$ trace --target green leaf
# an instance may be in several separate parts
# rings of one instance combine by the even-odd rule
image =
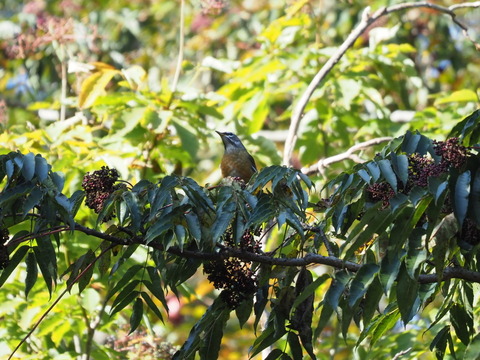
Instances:
[[[453,326],[456,334],[463,344],[468,345],[470,342],[470,337],[473,330],[474,331],[472,314],[467,313],[466,309],[463,305],[459,303],[455,303],[450,309],[450,319]]]
[[[435,337],[430,345],[430,350],[435,352],[435,357],[436,355],[437,360],[441,360],[443,359],[445,354],[448,337],[450,336],[450,327],[447,325],[439,331]]]
[[[345,289],[346,285],[353,275],[348,272],[344,270],[339,270],[341,271],[336,272],[333,280],[325,296],[325,301],[332,309],[336,310],[338,306],[339,300]]]
[[[467,347],[464,354],[464,360],[476,360],[480,358],[480,334],[476,334],[472,340]]]
[[[372,346],[388,331],[393,328],[399,319],[400,318],[400,314],[398,310],[394,310],[384,315],[381,315],[380,320],[374,328],[372,332],[372,337],[370,342],[370,346]]]
[[[17,249],[17,251],[11,256],[8,264],[6,268],[2,270],[0,277],[0,288],[5,283],[8,278],[25,256],[31,247],[24,245]]]
[[[405,187],[407,183],[408,179],[408,167],[409,165],[407,156],[403,154],[399,155],[394,154],[396,153],[391,153],[391,156],[392,160],[391,165],[392,165],[396,175],[400,180],[401,181],[403,186]]]
[[[143,302],[141,298],[137,297],[133,306],[133,310],[130,319],[130,329],[129,334],[136,330],[140,323],[143,315]]]
[[[85,197],[85,192],[80,190],[76,190],[69,199],[72,219],[74,217],[75,217]]]
[[[451,242],[453,238],[457,233],[459,228],[458,223],[455,218],[453,214],[448,214],[450,215],[445,216],[435,228],[433,232],[433,236],[430,242],[435,244],[432,250],[433,260],[435,267],[438,279],[440,280],[442,277],[443,271],[446,265],[445,262],[447,253]]]
[[[49,237],[40,237],[36,239],[38,247],[36,245],[33,249],[35,253],[37,262],[47,287],[51,296],[53,285],[57,284],[56,283],[57,273],[57,259],[55,251],[52,242]]]
[[[470,204],[472,211],[472,217],[476,223],[479,228],[480,226],[480,169],[477,169],[474,176],[472,183],[470,197]]]
[[[25,289],[25,297],[28,297],[28,294],[33,287],[37,280],[38,276],[38,270],[37,263],[35,257],[35,253],[31,251],[29,251],[26,258],[26,266]]]
[[[176,352],[172,360],[180,360],[193,359],[196,352],[199,350],[200,346],[206,346],[207,348],[203,350],[204,352],[208,351],[208,344],[204,345],[202,339],[205,333],[212,331],[215,333],[219,333],[219,331],[224,331],[218,328],[210,329],[210,327],[215,326],[215,322],[218,317],[220,320],[220,324],[216,326],[222,326],[222,329],[226,321],[225,318],[228,317],[229,310],[220,298],[216,298],[212,305],[208,308],[200,320],[193,326],[187,339],[182,346],[180,350]],[[216,345],[210,349],[214,352]],[[221,336],[220,339],[213,339],[213,341],[221,340]],[[217,359],[215,357],[210,359]]]
[[[453,206],[455,215],[461,227],[465,219],[467,213],[469,201],[470,188],[471,174],[470,170],[469,170],[459,175],[456,182],[455,186],[455,190],[453,196]]]
[[[302,360],[303,358],[302,348],[298,337],[294,332],[290,331],[287,336],[287,340],[294,360]]]
[[[35,173],[35,155],[31,152],[23,156],[23,159],[22,174],[26,181],[31,181]]]
[[[317,339],[320,335],[323,330],[329,322],[332,315],[334,311],[334,309],[324,300],[321,314],[316,328],[314,334],[314,338]]]
[[[160,310],[151,298],[146,292],[141,292],[141,295],[147,305],[154,313],[161,322],[164,323],[163,317]]]
[[[420,269],[421,266],[427,258],[427,252],[424,246],[424,241],[423,237],[425,233],[424,229],[419,228],[415,228],[410,235],[408,241],[408,246],[407,255],[405,261],[406,267],[410,277],[414,278]]]
[[[81,270],[83,271],[83,275],[80,278],[77,283],[78,283],[79,293],[83,293],[82,292],[88,285],[89,284],[94,272],[94,267],[95,266],[91,265],[95,260],[96,259],[95,254],[90,248],[85,255],[83,259],[83,264],[82,262]]]
[[[122,297],[122,298],[115,307],[112,304],[112,309],[110,313],[110,316],[112,316],[123,309],[134,301],[139,295],[139,291],[132,291],[124,294],[126,295]]]
[[[140,227],[141,221],[141,216],[138,201],[136,194],[130,191],[126,191],[122,193],[122,197],[126,204],[130,213],[131,217],[131,224],[133,231],[138,231]]]
[[[380,169],[377,163],[373,161],[366,163],[366,166],[370,173],[372,177],[374,182],[377,182],[378,178],[379,180],[380,174],[381,174]]]
[[[348,304],[352,309],[359,299],[363,297],[378,272],[380,267],[376,264],[364,264],[358,271],[355,276],[351,283],[348,301]]]
[[[375,312],[379,308],[379,303],[383,295],[383,289],[378,276],[373,279],[373,280],[366,292],[363,304],[363,308],[362,314],[364,327],[368,327],[372,319]]]
[[[139,270],[143,268],[144,267],[140,264],[137,264],[133,265],[126,271],[121,280],[119,280],[115,286],[110,290],[107,296],[107,299],[109,299],[116,293],[122,289],[136,274]]]
[[[220,346],[222,341],[224,329],[229,318],[230,310],[226,308],[217,313],[214,321],[207,325],[200,349],[199,348],[200,359],[203,360],[217,359],[219,354]]]
[[[350,233],[347,240],[348,247],[345,251],[344,259],[347,260],[351,258],[358,249],[373,238],[375,234],[382,234],[388,226],[390,226],[396,214],[386,210],[382,211],[378,211],[378,207],[382,205],[380,201],[377,206],[370,208],[362,218],[362,219]]]
[[[410,277],[404,263],[402,263],[398,276],[396,293],[398,306],[401,316],[403,323],[404,321],[405,326],[413,317],[417,313],[420,306],[420,300],[418,294],[419,288],[419,284],[417,280]]]
[[[235,312],[237,319],[238,319],[240,328],[243,328],[244,325],[249,318],[252,312],[253,306],[253,298],[251,297],[241,302],[239,306],[235,308]]]
[[[47,160],[40,155],[35,156],[35,173],[38,180],[39,181],[43,183],[47,178],[50,170],[50,166],[47,162]]]
[[[273,349],[265,359],[266,360],[275,360],[279,358],[283,355],[287,355],[284,352],[279,349]]]
[[[388,183],[391,186],[395,193],[397,193],[398,184],[396,175],[389,160],[384,159],[378,161],[378,165],[382,174],[382,175]]]
[[[30,193],[27,197],[23,205],[23,217],[25,217],[35,206],[39,205],[42,199],[43,199],[44,193],[40,187],[34,187]]]

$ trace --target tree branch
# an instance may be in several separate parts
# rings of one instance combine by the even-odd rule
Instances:
[[[309,167],[301,169],[302,173],[308,175],[312,175],[321,171],[329,165],[333,163],[342,161],[347,159],[351,159],[358,162],[357,157],[353,158],[354,154],[353,153],[378,144],[389,141],[393,139],[392,137],[380,137],[356,144],[344,152],[327,158],[321,159],[315,164]]]
[[[463,3],[445,7],[427,2],[418,2],[404,3],[381,8],[371,15],[369,6],[363,12],[360,23],[357,25],[338,49],[327,61],[314,77],[294,108],[292,113],[290,126],[285,144],[283,160],[283,165],[289,165],[297,139],[297,134],[304,111],[313,93],[346,52],[365,31],[373,23],[384,16],[388,15],[395,12],[413,8],[429,8],[448,15],[452,18],[452,21],[460,27],[465,35],[474,45],[477,50],[480,50],[480,45],[469,36],[467,27],[456,18],[455,10],[465,8],[476,8],[480,7],[480,1],[469,3]]]

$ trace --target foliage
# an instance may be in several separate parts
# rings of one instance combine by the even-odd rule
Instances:
[[[248,346],[252,355],[268,352],[268,359],[281,358],[372,358],[407,356],[414,358],[477,357],[478,214],[478,55],[449,17],[414,9],[396,13],[371,26],[338,63],[307,104],[292,164],[301,169],[332,155],[344,153],[354,144],[386,135],[396,138],[383,150],[371,149],[331,164],[309,178],[297,170],[277,166],[293,106],[318,70],[351,32],[366,4],[374,9],[387,5],[385,1],[327,2],[321,7],[304,0],[284,4],[276,1],[187,1],[181,15],[178,1],[142,2],[114,1],[86,2],[6,0],[0,4],[0,115],[1,173],[0,315],[3,321],[0,354],[8,357],[23,337],[29,337],[17,351],[24,358],[75,358],[80,355],[97,359],[171,356],[178,349],[177,358],[244,358]],[[262,169],[248,185],[229,180],[217,186],[220,143],[211,129],[230,128],[240,135]],[[459,10],[456,17],[474,31],[474,11]],[[172,81],[174,71],[181,70],[180,82]],[[183,45],[178,43],[183,14]],[[133,349],[141,341],[149,346]]]
[[[155,183],[143,180],[132,186],[112,186],[119,174],[106,168],[85,176],[84,189],[67,197],[62,193],[63,179],[40,155],[13,153],[1,156],[1,174],[5,186],[0,196],[2,229],[15,229],[15,235],[2,250],[6,259],[0,280],[3,285],[11,273],[24,261],[26,267],[25,292],[26,297],[37,281],[39,270],[50,293],[58,278],[57,248],[73,230],[103,239],[95,251],[89,250],[72,262],[64,274],[69,292],[76,284],[81,295],[91,281],[95,265],[99,274],[114,277],[123,268],[123,275],[106,290],[110,314],[114,315],[131,305],[130,332],[138,328],[145,310],[162,320],[167,307],[167,290],[178,294],[178,287],[192,277],[203,263],[209,278],[222,292],[191,331],[189,337],[173,358],[190,359],[198,352],[201,358],[213,359],[218,356],[225,325],[234,309],[242,327],[253,311],[255,315],[254,328],[258,326],[265,309],[269,309],[264,329],[253,344],[250,356],[254,356],[275,343],[270,358],[289,356],[302,359],[302,348],[315,359],[314,342],[335,312],[346,339],[352,320],[362,329],[356,345],[369,337],[371,346],[400,319],[405,326],[438,295],[446,298],[430,328],[449,315],[453,327],[444,326],[430,346],[441,359],[448,343],[452,351],[478,356],[475,346],[474,284],[468,281],[478,281],[478,263],[479,162],[478,153],[480,112],[476,111],[457,125],[447,142],[434,142],[418,133],[409,133],[395,140],[372,160],[341,175],[326,185],[334,192],[324,203],[324,214],[314,219],[307,214],[308,196],[301,183],[311,188],[311,181],[295,169],[276,166],[264,168],[246,186],[235,182],[210,188],[201,187],[190,178],[170,175]],[[103,232],[77,224],[74,219],[85,196],[92,199],[92,208],[98,212],[97,227],[109,219],[109,226]],[[273,226],[285,231],[284,239],[273,252],[260,251],[256,237],[263,238]],[[333,265],[337,271],[319,276],[307,266],[317,263]],[[142,262],[127,265],[140,248],[148,249]],[[325,282],[331,282],[323,298],[315,292]],[[312,323],[316,311],[321,311],[317,325]],[[457,339],[467,347],[464,351],[456,345]],[[98,192],[95,184],[110,193]],[[383,301],[386,310],[378,311]],[[329,257],[319,255],[327,250]]]

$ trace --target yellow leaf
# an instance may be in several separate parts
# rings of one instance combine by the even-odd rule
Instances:
[[[92,106],[98,97],[105,94],[105,88],[108,84],[115,74],[119,73],[119,70],[105,69],[94,73],[84,80],[82,84],[80,93],[78,99],[78,106],[81,108],[87,108]]]
[[[435,105],[437,105],[454,102],[478,102],[478,98],[477,94],[473,91],[468,89],[461,89],[463,90],[456,91],[444,97],[440,98],[435,101]]]

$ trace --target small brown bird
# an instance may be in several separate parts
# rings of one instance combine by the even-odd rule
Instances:
[[[248,182],[254,173],[258,171],[254,160],[240,140],[236,135],[230,132],[222,132],[216,131],[222,139],[224,146],[224,154],[221,163],[221,169],[223,177],[238,177],[247,182]]]

